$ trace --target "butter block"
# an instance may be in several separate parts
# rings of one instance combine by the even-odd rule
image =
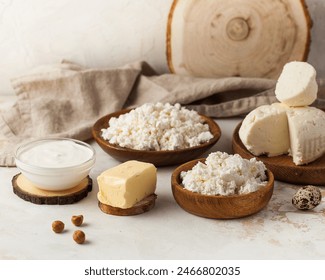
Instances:
[[[309,105],[313,103],[317,97],[318,86],[316,80],[316,71],[313,66],[305,62],[292,61],[285,65],[276,85],[275,94],[278,100],[283,103],[289,106],[305,106]]]
[[[288,107],[278,103],[270,105],[263,105],[250,112],[243,121],[239,133],[239,137],[245,146],[253,155],[257,156],[261,155],[274,156],[280,155],[288,153],[290,147],[288,123],[286,111]]]
[[[325,152],[325,112],[319,109],[312,107],[297,107],[295,108],[290,108],[287,112],[291,147],[290,148],[290,152],[293,158],[293,162],[297,165],[307,164],[321,157]]]
[[[130,208],[146,197],[155,192],[157,179],[156,168],[153,164],[132,160],[133,161],[128,161],[113,168],[107,170],[100,174],[97,179],[99,187],[99,191],[97,196],[99,201],[104,204],[125,209]]]

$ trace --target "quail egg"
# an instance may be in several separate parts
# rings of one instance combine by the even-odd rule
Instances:
[[[292,203],[297,209],[302,210],[309,210],[314,208],[320,204],[322,197],[320,190],[320,189],[314,186],[308,185],[310,186],[305,186],[299,189],[295,194],[292,199]]]

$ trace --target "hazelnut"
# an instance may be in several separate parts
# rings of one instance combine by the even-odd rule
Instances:
[[[64,230],[64,226],[65,226],[63,222],[58,220],[57,220],[53,222],[52,225],[52,230],[56,233],[60,233]]]
[[[79,215],[75,216],[72,216],[71,220],[74,225],[77,226],[81,226],[83,222],[83,215]]]
[[[80,244],[84,243],[85,239],[85,233],[83,231],[79,230],[78,230],[74,232],[73,237],[74,241],[79,244]]]

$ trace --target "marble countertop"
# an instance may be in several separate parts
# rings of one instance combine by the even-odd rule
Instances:
[[[245,218],[233,220],[215,220],[198,217],[187,213],[178,206],[171,193],[170,177],[174,167],[158,168],[157,199],[155,209],[138,216],[121,217],[108,215],[99,210],[96,196],[98,189],[96,178],[102,171],[119,163],[101,150],[95,142],[89,142],[95,147],[97,154],[96,164],[90,174],[94,181],[93,190],[86,198],[76,204],[68,205],[36,205],[22,200],[12,192],[11,179],[19,171],[15,168],[0,168],[1,185],[0,190],[0,259],[192,259],[325,259],[325,202],[312,211],[302,212],[295,209],[291,204],[291,199],[298,186],[276,182],[273,196],[267,207],[257,214]],[[231,153],[231,144],[232,132],[240,119],[217,120],[222,130],[222,137],[211,151],[219,150]],[[77,245],[71,237],[76,228],[70,221],[71,215],[83,214],[85,222],[81,228],[86,233],[87,241],[84,245]],[[52,233],[51,224],[53,220],[62,220],[66,225],[66,230],[61,234]],[[325,191],[321,190],[324,197]]]

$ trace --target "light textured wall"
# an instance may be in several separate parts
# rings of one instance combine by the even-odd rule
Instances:
[[[165,54],[166,26],[168,13],[172,0],[18,0],[0,0],[0,95],[13,94],[9,79],[22,74],[32,67],[42,64],[58,62],[62,59],[68,59],[90,67],[116,67],[135,60],[146,60],[162,73],[168,71]],[[306,0],[314,22],[312,33],[312,42],[309,60],[318,69],[318,76],[325,78],[325,0]]]
[[[90,67],[116,67],[137,60],[146,60],[153,64],[159,72],[167,72],[167,66],[165,55],[165,40],[167,17],[172,0],[26,0],[0,0],[0,94],[12,93],[9,77],[13,77],[25,73],[28,69],[41,64],[56,63],[64,59],[71,60]]]
[[[313,25],[311,33],[311,47],[308,59],[308,61],[316,67],[318,74],[317,72],[318,77],[324,79],[325,77],[325,0],[306,0],[313,22]]]

